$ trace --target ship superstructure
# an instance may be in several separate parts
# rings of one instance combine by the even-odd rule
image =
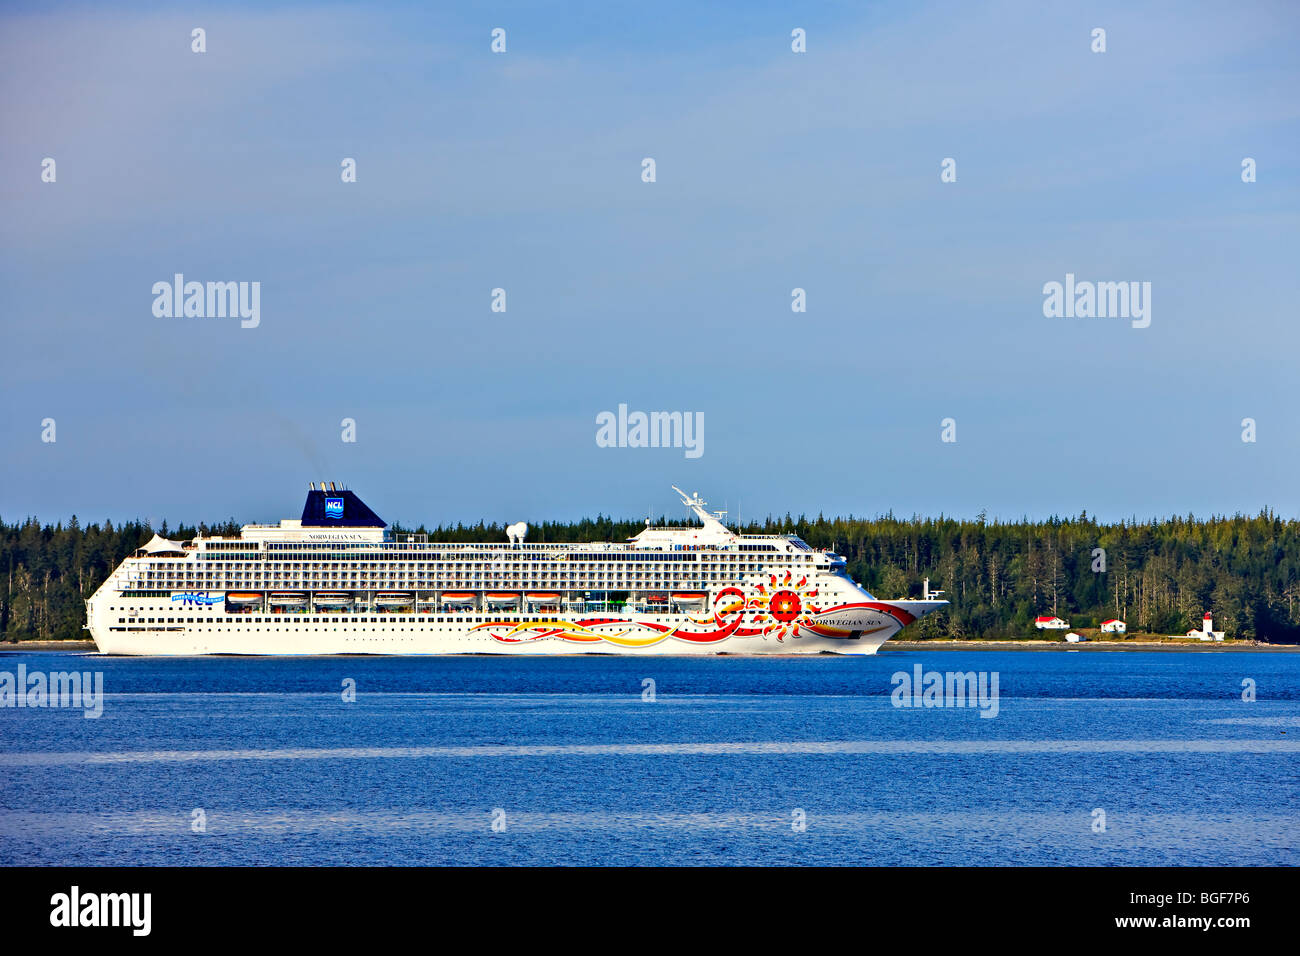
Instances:
[[[842,556],[812,548],[794,535],[740,535],[727,528],[699,496],[674,488],[701,524],[677,528],[650,527],[623,543],[528,543],[525,525],[511,525],[506,543],[435,543],[420,535],[397,535],[351,491],[323,483],[310,487],[301,518],[272,525],[245,525],[237,538],[200,536],[186,543],[156,537],[122,563],[87,602],[88,627],[101,653],[143,655],[270,655],[507,653],[766,654],[819,653],[871,654],[906,625],[948,603],[936,600],[879,600],[849,578]]]

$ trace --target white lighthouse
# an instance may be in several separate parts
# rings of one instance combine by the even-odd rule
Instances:
[[[1192,638],[1198,638],[1203,641],[1223,641],[1225,636],[1224,631],[1215,631],[1213,628],[1213,620],[1211,612],[1206,612],[1203,617],[1202,624],[1202,628],[1200,631],[1194,630],[1189,631],[1186,636]]]

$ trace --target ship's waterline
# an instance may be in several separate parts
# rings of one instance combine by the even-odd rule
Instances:
[[[679,494],[701,523],[700,527],[651,528],[622,543],[525,543],[526,525],[513,525],[509,543],[437,543],[416,535],[397,535],[351,491],[324,484],[310,488],[301,518],[272,525],[245,525],[237,538],[201,537],[185,543],[156,537],[125,560],[87,602],[88,627],[101,653],[134,655],[553,654],[596,653],[658,655],[843,653],[871,654],[908,624],[947,604],[943,601],[881,601],[849,578],[842,556],[810,547],[796,536],[740,535],[727,528],[698,495]]]

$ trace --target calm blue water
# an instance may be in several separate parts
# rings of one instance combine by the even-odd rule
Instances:
[[[874,658],[741,659],[511,658],[130,659],[26,652],[0,654],[0,671],[100,670],[107,696],[99,720],[66,710],[0,709],[0,861],[11,864],[1084,864],[1296,864],[1300,811],[1300,655],[1275,653],[885,652]],[[928,670],[998,672],[998,716],[982,719],[978,708],[895,708],[891,675],[919,664]],[[1257,701],[1242,701],[1242,679],[1255,681]],[[655,680],[656,700],[642,701],[643,678]],[[341,699],[346,679],[355,681],[356,701]],[[194,810],[202,809],[204,831],[194,832]]]

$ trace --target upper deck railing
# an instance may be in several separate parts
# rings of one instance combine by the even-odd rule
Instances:
[[[803,552],[814,550],[795,535],[736,535],[734,541],[724,544],[704,544],[696,543],[640,545],[631,540],[624,542],[448,542],[430,541],[428,533],[401,533],[381,541],[262,540],[239,537],[213,537],[201,539],[205,544],[240,544],[268,552],[295,551],[408,551],[413,552],[432,551],[462,553],[467,552],[504,552],[534,554],[574,551],[630,551],[668,553],[673,551],[724,552],[737,550],[739,545],[757,543],[790,543]],[[220,549],[204,548],[206,554],[221,554]],[[186,552],[197,550],[197,543],[186,544]]]

